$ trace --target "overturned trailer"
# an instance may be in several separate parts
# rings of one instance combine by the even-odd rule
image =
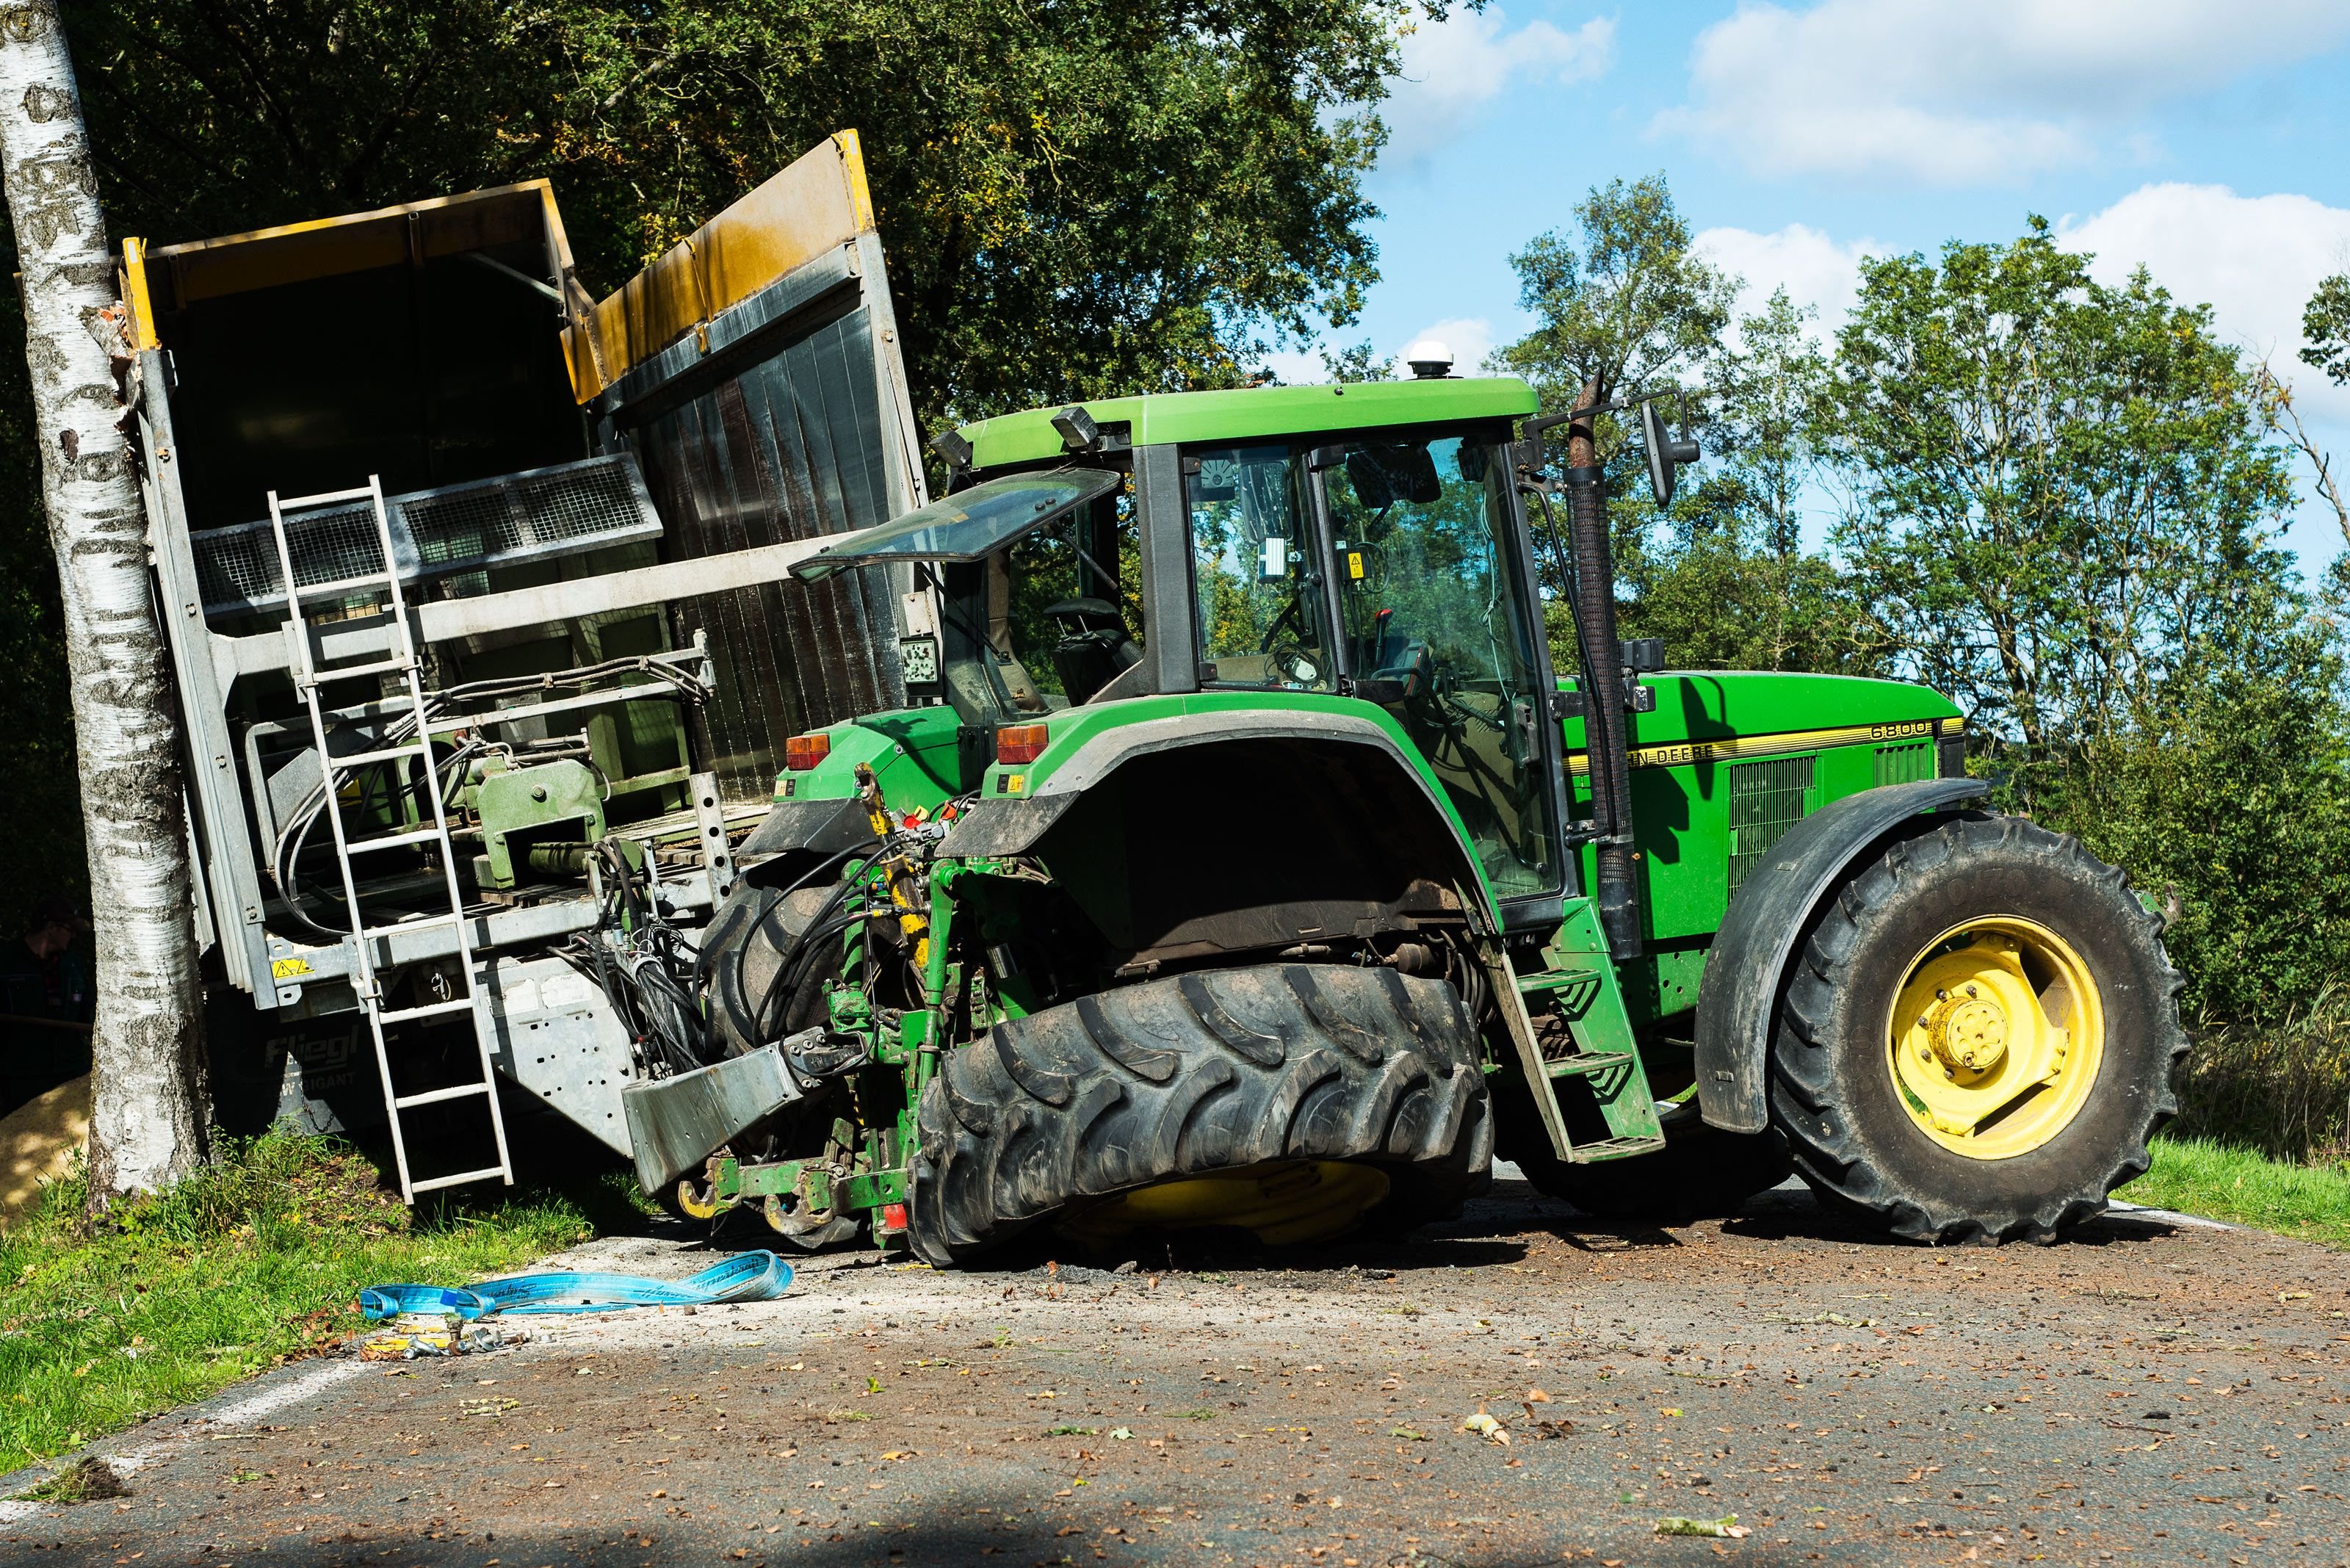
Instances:
[[[520,1090],[628,1154],[620,1090],[647,1073],[639,1006],[690,983],[691,955],[631,947],[629,932],[692,930],[733,882],[733,846],[769,806],[783,737],[904,701],[899,637],[925,614],[910,576],[880,567],[803,585],[788,573],[827,536],[878,524],[926,499],[881,251],[853,131],[795,161],[599,302],[577,280],[552,191],[543,181],[187,244],[124,244],[123,283],[139,348],[135,406],[157,594],[182,708],[202,941],[224,1091],[316,1127],[387,1113],[403,1193],[512,1175],[500,1096]]]

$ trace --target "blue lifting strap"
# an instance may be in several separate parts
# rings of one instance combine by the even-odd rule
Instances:
[[[600,1272],[556,1272],[490,1280],[464,1289],[413,1284],[390,1284],[367,1288],[359,1293],[363,1315],[371,1322],[407,1314],[451,1314],[466,1320],[504,1313],[574,1313],[643,1305],[709,1305],[772,1300],[783,1294],[793,1282],[793,1271],[775,1253],[764,1250],[743,1252],[681,1281],[666,1282],[629,1275]]]

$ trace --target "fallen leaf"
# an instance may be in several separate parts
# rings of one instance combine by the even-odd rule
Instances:
[[[1489,1441],[1506,1446],[1511,1439],[1500,1421],[1485,1411],[1481,1410],[1463,1419],[1461,1425],[1461,1429],[1477,1433],[1486,1438]]]
[[[1742,1539],[1751,1533],[1750,1530],[1736,1523],[1737,1517],[1734,1513],[1717,1520],[1700,1520],[1669,1515],[1657,1521],[1653,1529],[1656,1534],[1665,1536],[1688,1536],[1729,1539]]]

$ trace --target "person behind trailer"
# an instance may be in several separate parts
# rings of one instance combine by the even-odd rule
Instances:
[[[94,1002],[88,969],[76,940],[91,928],[73,904],[57,898],[37,903],[21,940],[0,943],[0,1115],[91,1070],[89,1027]]]

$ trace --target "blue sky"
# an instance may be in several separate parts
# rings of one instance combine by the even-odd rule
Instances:
[[[1662,171],[1705,250],[1762,297],[1781,284],[1832,327],[1848,299],[1858,254],[1936,251],[1946,239],[2011,239],[2038,212],[2116,280],[2141,261],[2176,295],[2213,305],[2220,334],[2272,359],[2321,439],[2350,468],[2350,391],[2327,386],[2296,360],[2301,307],[2319,276],[2350,267],[2349,0],[1827,0],[1602,6],[1512,0],[1419,28],[1404,41],[1406,70],[1384,112],[1395,135],[1371,185],[1382,275],[1358,327],[1334,335],[1390,354],[1433,332],[1468,365],[1527,327],[1506,256],[1541,231],[1571,223],[1573,204],[1592,183]],[[2294,514],[2287,537],[2312,573],[2344,548],[2333,514],[2313,500]],[[1275,361],[1289,379],[1319,379],[1311,355]]]

